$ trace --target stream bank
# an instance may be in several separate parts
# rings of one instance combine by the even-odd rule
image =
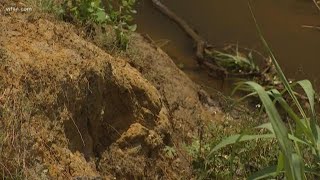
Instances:
[[[51,15],[35,11],[31,13],[6,13],[1,10],[0,15],[0,138],[0,177],[11,179],[159,179],[194,179],[197,175],[193,166],[196,158],[189,153],[203,150],[196,143],[202,140],[202,135],[208,135],[208,139],[212,138],[221,138],[248,128],[248,124],[255,126],[265,120],[265,115],[256,121],[257,114],[244,106],[234,105],[234,101],[225,97],[215,90],[209,93],[187,76],[159,46],[140,34],[132,34],[128,50],[126,52],[115,50],[115,33],[110,27],[104,32],[96,32],[94,37],[86,35],[85,28],[61,21]],[[247,154],[246,159],[236,162],[239,168],[238,177],[245,177],[248,172],[270,163],[273,157],[257,160],[265,153],[275,149],[269,144],[263,142],[263,147],[260,143]],[[221,163],[217,163],[215,169],[216,177],[223,177],[229,170],[223,152],[216,155]],[[11,3],[0,2],[0,10],[7,6],[17,6],[22,3]]]
[[[1,143],[0,147],[1,177],[28,179],[69,179],[74,178],[87,179],[129,179],[134,178],[167,179],[189,178],[193,177],[190,165],[191,161],[183,146],[184,143],[190,143],[193,137],[197,136],[199,126],[222,118],[223,114],[218,106],[218,102],[207,104],[210,97],[177,68],[170,58],[161,50],[150,45],[142,36],[135,34],[130,57],[126,59],[111,55],[84,38],[83,29],[77,28],[70,24],[57,20],[50,15],[37,12],[28,13],[2,12],[0,16],[0,60],[1,64],[0,73],[0,111],[1,115],[0,132]],[[168,156],[165,147],[172,147],[177,152],[172,156]],[[0,3],[1,10],[8,4]],[[113,34],[103,34],[112,39]]]
[[[311,1],[294,1],[286,0],[281,2],[275,1],[257,1],[252,3],[254,12],[267,40],[273,49],[281,66],[289,78],[298,80],[307,78],[311,80],[315,86],[319,90],[317,65],[318,66],[318,54],[320,44],[318,40],[319,34],[317,30],[301,27],[304,25],[317,25],[319,21],[319,16],[318,11]],[[234,1],[226,0],[228,1],[211,0],[196,2],[191,0],[181,1],[175,1],[163,0],[162,3],[168,7],[195,29],[202,37],[218,48],[222,48],[231,44],[238,44],[239,46],[257,50],[263,52],[264,49],[257,35],[256,29],[249,10],[246,0]],[[148,35],[157,45],[162,47],[170,56],[178,66],[182,67],[183,71],[188,74],[191,79],[207,88],[206,90],[218,89],[228,94],[232,88],[232,83],[224,82],[219,79],[214,79],[210,77],[197,66],[192,40],[173,22],[157,10],[149,0],[139,1],[138,7],[138,13],[136,17],[139,33]]]

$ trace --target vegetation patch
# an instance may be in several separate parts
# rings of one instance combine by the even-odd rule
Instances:
[[[215,153],[221,149],[233,144],[237,144],[241,147],[245,147],[241,142],[253,141],[256,143],[249,146],[254,147],[258,140],[265,139],[270,139],[277,142],[277,148],[271,148],[278,151],[277,161],[270,164],[257,172],[250,175],[248,179],[256,179],[282,177],[289,179],[316,179],[320,176],[319,172],[320,168],[320,128],[315,106],[315,92],[310,81],[306,80],[298,81],[292,84],[287,80],[274,55],[264,38],[256,21],[255,22],[261,39],[263,43],[270,55],[272,63],[276,69],[277,75],[285,90],[279,90],[273,87],[266,89],[257,83],[252,81],[240,83],[238,87],[244,87],[252,92],[250,96],[256,95],[260,98],[263,110],[268,116],[269,122],[256,126],[255,129],[260,129],[263,134],[242,132],[238,134],[230,136],[214,146],[209,146],[210,152],[204,157],[205,161],[200,164],[201,170],[205,169],[203,174],[207,177],[209,171],[205,168],[211,167],[207,160],[210,160]],[[308,105],[305,109],[299,101],[294,89],[296,86],[300,86],[307,97]],[[230,163],[230,172],[234,173],[233,163]],[[231,153],[232,162],[236,154]],[[280,116],[283,111],[288,115]],[[284,94],[288,94],[288,98],[284,99]],[[232,175],[232,178],[238,176]],[[265,155],[261,157],[269,157]]]
[[[276,147],[276,141],[260,140],[245,142],[240,142],[237,144],[231,145],[217,151],[213,151],[217,144],[218,144],[227,137],[238,133],[242,134],[249,133],[254,133],[263,134],[264,130],[256,130],[253,128],[261,122],[267,120],[263,114],[259,115],[258,108],[255,113],[251,113],[247,110],[242,112],[237,110],[233,110],[229,112],[227,111],[223,120],[211,123],[205,127],[199,132],[199,136],[195,138],[192,144],[186,146],[186,148],[193,158],[192,164],[195,175],[200,179],[243,179],[249,176],[253,172],[257,171],[264,167],[277,162],[276,158],[278,150]],[[260,118],[260,122],[256,120]],[[235,116],[231,114],[237,114]],[[252,118],[254,117],[260,117],[258,118]]]
[[[234,112],[222,111],[225,115],[218,121],[208,122],[214,119],[216,112],[211,109],[217,107],[210,102],[200,103],[196,87],[176,69],[165,66],[173,64],[170,59],[165,65],[167,56],[161,53],[152,56],[143,50],[155,52],[159,49],[140,46],[132,52],[129,46],[130,33],[136,30],[136,25],[132,25],[132,16],[135,12],[134,8],[135,0],[112,1],[88,0],[68,0],[63,2],[46,0],[29,0],[39,11],[53,13],[63,19],[87,30],[87,35],[103,45],[116,43],[117,50],[130,50],[116,52],[131,58],[128,63],[138,69],[133,69],[125,61],[112,58],[100,49],[86,42],[70,31],[70,26],[57,25],[42,19],[34,21],[32,25],[26,23],[17,25],[14,17],[10,17],[0,28],[26,28],[22,37],[12,37],[2,34],[7,49],[11,51],[10,56],[0,49],[0,118],[5,120],[0,122],[0,166],[3,178],[16,179],[40,176],[44,179],[50,177],[61,178],[82,177],[86,176],[112,178],[133,178],[175,177],[185,173],[180,170],[192,163],[194,175],[200,179],[241,179],[247,177],[254,179],[270,177],[292,179],[313,179],[319,176],[320,160],[320,131],[315,99],[315,92],[310,82],[306,80],[289,83],[264,39],[261,38],[269,53],[266,69],[259,68],[254,62],[252,53],[240,53],[238,47],[233,50],[215,51],[191,31],[190,35],[197,40],[198,57],[200,62],[214,70],[226,72],[230,75],[252,75],[260,77],[273,86],[264,87],[253,81],[239,83],[237,88],[251,93],[245,97],[254,96],[260,99],[258,109],[262,105],[260,112],[249,113],[238,110]],[[304,94],[302,104],[294,88],[299,86]],[[15,46],[26,49],[24,52],[16,51]],[[184,141],[184,149],[175,144]],[[37,35],[31,33],[30,28],[36,28]],[[198,130],[198,135],[194,136],[194,129]],[[183,160],[185,150],[189,152]],[[12,58],[10,62],[6,61],[8,57]],[[217,66],[212,67],[212,60]]]
[[[105,28],[104,25],[111,25],[115,29],[117,40],[117,46],[123,50],[126,50],[129,42],[130,33],[135,31],[137,27],[135,24],[132,24],[133,19],[133,15],[137,12],[134,10],[135,0],[130,0],[114,1],[108,0],[103,3],[99,0],[78,0],[74,1],[72,0],[68,0],[64,2],[62,7],[63,15],[64,19],[69,21],[78,22],[82,25],[92,27],[93,24],[97,28]]]

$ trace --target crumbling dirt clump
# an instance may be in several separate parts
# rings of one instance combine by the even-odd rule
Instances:
[[[1,177],[15,178],[22,177],[29,179],[66,179],[80,177],[108,179],[114,177],[126,178],[155,177],[157,173],[159,178],[167,176],[161,166],[162,149],[168,142],[170,134],[167,110],[157,89],[153,86],[125,61],[114,58],[102,50],[78,36],[75,29],[71,25],[17,14],[0,16],[0,161]]]

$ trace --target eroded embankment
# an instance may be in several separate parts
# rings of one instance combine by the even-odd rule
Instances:
[[[126,61],[112,57],[104,51],[80,37],[71,25],[46,19],[36,15],[8,15],[0,17],[0,119],[0,152],[1,172],[5,177],[12,178],[18,176],[30,179],[64,179],[74,177],[98,177],[108,179],[113,177],[128,178],[138,177],[173,179],[180,177],[190,177],[189,162],[181,145],[182,141],[186,142],[197,133],[197,128],[206,120],[212,120],[215,112],[199,100],[199,87],[194,84],[179,70],[165,53],[150,46],[138,35],[133,47],[139,56],[128,60],[130,64]],[[178,153],[173,157],[167,157],[163,149],[167,146],[175,146]],[[140,72],[131,66],[135,66]]]

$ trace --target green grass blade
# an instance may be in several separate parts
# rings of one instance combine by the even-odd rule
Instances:
[[[285,159],[284,154],[280,151],[279,153],[277,167],[276,172],[276,176],[280,174],[280,172],[284,170],[285,164]]]
[[[284,74],[273,53],[271,49],[266,41],[263,36],[259,26],[254,15],[249,0],[249,7],[255,24],[260,38],[262,42],[269,54],[271,58],[271,60],[277,72],[278,76],[288,93],[292,99],[294,103],[297,107],[300,113],[305,120],[309,129],[309,126],[312,130],[313,135],[316,135],[316,137],[314,136],[309,136],[315,148],[318,149],[319,144],[320,144],[318,140],[317,139],[318,137],[316,133],[317,131],[318,133],[316,125],[314,122],[311,122],[313,124],[311,125],[309,120],[308,119],[305,112],[302,107],[292,89],[290,84]],[[320,154],[318,150],[317,153],[317,154],[319,158]],[[292,172],[295,169],[291,169]],[[290,168],[294,168],[296,167],[292,167]],[[288,178],[292,178],[291,177],[288,177]],[[292,177],[293,178],[295,178],[296,177]]]
[[[256,92],[252,92],[250,91],[252,90],[245,87],[244,86],[245,82],[239,82],[237,83],[236,83],[234,88],[233,89],[231,93],[231,97],[232,96],[238,91],[251,92],[251,93],[245,96],[246,97],[248,97],[252,95],[252,96],[256,94]],[[241,101],[246,98],[240,98],[242,99],[238,101]]]
[[[285,100],[282,96],[278,90],[273,89],[273,90],[270,91],[272,95],[275,99],[275,101],[279,102],[279,103],[282,107],[295,122],[299,128],[301,128],[305,134],[306,134],[310,137],[312,137],[312,133],[305,123],[303,122],[290,106]]]
[[[302,144],[312,147],[312,144],[311,144],[300,139],[291,134],[288,135],[288,136],[290,140],[292,140],[296,142],[300,142],[298,143]],[[270,132],[274,134],[274,131],[272,127],[271,123],[266,123],[264,124],[263,124],[259,126],[258,126],[254,128],[261,129],[266,129],[270,131]]]
[[[279,141],[281,147],[280,148],[284,151],[287,147],[288,144],[286,142],[287,139],[289,143],[288,134],[287,129],[282,121],[280,116],[272,101],[267,93],[262,86],[254,82],[249,81],[249,82],[244,83],[246,84],[252,88],[253,90],[257,92],[264,106],[271,123],[276,136]]]
[[[307,145],[308,146],[313,147],[312,144],[309,143],[303,140],[302,140],[299,138],[291,134],[289,134],[289,139],[290,139],[301,144]]]
[[[320,149],[320,128],[317,124],[316,127],[318,133],[317,140],[318,138],[317,145],[317,151],[316,149],[318,157],[320,160],[319,150],[320,152],[319,147]]]
[[[294,170],[293,173],[295,174],[294,178],[295,176],[296,180],[300,180],[304,179],[304,167],[302,157],[295,153],[293,153],[292,157]]]
[[[311,111],[313,116],[316,116],[315,107],[315,92],[311,83],[309,80],[303,80],[296,82],[298,84],[302,87],[304,91],[307,96],[310,106]]]
[[[212,149],[208,155],[209,156],[210,156],[215,152],[229,145],[234,144],[237,142],[241,142],[253,140],[262,139],[266,139],[275,138],[275,135],[273,134],[254,135],[244,135],[236,134],[238,135],[234,135],[230,136],[223,140],[217,145]]]
[[[295,172],[297,167],[293,166],[293,151],[292,153],[293,148],[291,140],[289,138],[287,129],[284,124],[278,112],[268,94],[263,87],[258,84],[254,82],[247,82],[245,83],[253,89],[253,90],[257,92],[265,108],[267,114],[271,123],[277,139],[281,150],[285,156],[286,158],[286,177],[296,179],[299,177],[295,177],[294,170]]]
[[[274,65],[278,75],[285,88],[293,100],[295,104],[298,108],[303,118],[306,119],[306,114],[303,109],[297,98],[294,93],[291,87],[289,82],[285,76],[273,53],[271,49],[268,44],[264,38],[264,37],[260,28],[254,15],[249,0],[249,5],[250,11],[251,13],[258,32],[258,34],[264,46],[271,58],[271,60],[273,64]]]
[[[271,166],[266,168],[265,168],[253,174],[246,179],[250,180],[254,180],[265,179],[269,177],[274,176],[277,174],[277,166]]]
[[[246,179],[250,180],[254,180],[265,179],[269,177],[273,177],[277,175],[277,166],[271,166],[266,168],[265,168],[251,175]],[[320,177],[320,173],[318,169],[314,169],[306,167],[304,167],[306,173],[311,174],[315,176]],[[282,173],[284,172],[283,170],[278,173]]]
[[[311,83],[309,80],[301,80],[303,81],[298,81],[297,84],[299,84],[302,88],[307,96],[309,103],[312,115],[311,121],[310,124],[312,132],[316,142],[316,148],[318,152],[319,155],[320,153],[320,140],[319,135],[320,137],[320,132],[317,127],[317,117],[315,109],[315,92]]]
[[[313,169],[311,168],[305,167],[305,171],[306,173],[314,175],[318,177],[317,179],[320,179],[320,172],[318,168],[317,169]]]
[[[274,131],[271,123],[269,122],[264,124],[263,124],[256,127],[254,128],[261,129],[266,129],[270,131],[270,132],[274,134]]]

